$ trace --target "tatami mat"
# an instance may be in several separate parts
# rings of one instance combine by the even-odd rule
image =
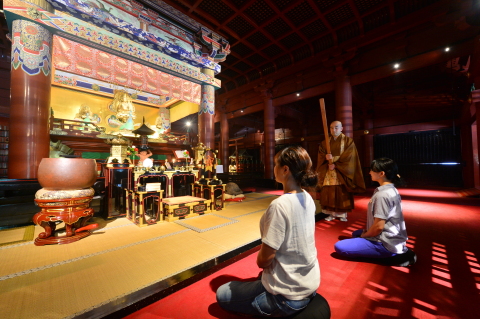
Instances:
[[[4,229],[0,230],[0,246],[11,245],[20,243],[33,240],[34,238],[35,227],[32,225],[28,226],[20,227]]]
[[[101,225],[92,235],[74,243],[63,245],[34,246],[33,241],[0,247],[2,259],[0,266],[0,312],[4,318],[70,318],[78,316],[110,303],[116,305],[122,302],[122,298],[188,269],[259,239],[259,221],[269,203],[278,196],[249,193],[246,200],[240,203],[230,203],[223,210],[177,222],[164,222],[140,228],[124,218],[106,221],[99,219],[94,220]],[[35,226],[35,238],[44,228]],[[2,232],[0,232],[0,242],[2,242]]]
[[[217,228],[222,227],[238,222],[238,220],[233,219],[213,214],[208,214],[206,215],[198,216],[184,220],[179,220],[175,221],[175,223],[198,232],[203,232],[212,230]]]

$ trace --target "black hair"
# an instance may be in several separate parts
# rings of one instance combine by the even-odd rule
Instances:
[[[281,150],[276,154],[275,159],[280,166],[288,166],[293,177],[297,184],[301,186],[308,187],[312,187],[317,185],[317,173],[312,170],[312,163],[311,159],[309,155],[305,149],[299,146],[291,146]]]
[[[401,177],[398,172],[398,167],[394,160],[387,158],[380,158],[373,160],[370,167],[373,172],[384,172],[387,180],[395,184],[395,186],[402,186],[405,184],[403,179]]]
[[[143,146],[143,145],[138,148],[138,153],[143,152],[141,151],[146,151],[147,153],[148,154],[152,153],[153,148],[152,150],[152,148],[148,146]]]

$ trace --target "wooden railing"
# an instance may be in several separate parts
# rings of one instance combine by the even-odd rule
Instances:
[[[50,129],[51,134],[57,135],[80,136],[89,136],[94,137],[100,134],[105,131],[105,128],[97,126],[94,122],[88,122],[77,120],[61,119],[52,117],[50,121]]]
[[[79,120],[74,120],[55,118],[52,117],[50,121],[50,134],[59,136],[78,137],[96,137],[105,131],[105,127],[98,127],[95,123],[91,122],[86,122]],[[186,144],[190,145],[192,141],[189,133],[170,132],[165,139],[167,144]],[[156,140],[149,140],[155,144]]]

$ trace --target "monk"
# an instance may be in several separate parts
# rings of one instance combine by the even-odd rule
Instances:
[[[361,193],[365,191],[365,185],[356,147],[352,138],[346,136],[342,133],[343,127],[341,121],[333,121],[330,126],[330,144],[331,154],[327,154],[325,140],[320,144],[319,148],[317,168],[318,178],[318,188],[320,188],[320,203],[322,208],[322,212],[329,215],[324,219],[330,221],[336,218],[346,222],[348,213],[354,208],[354,204],[353,193]],[[328,159],[332,159],[333,163],[329,164]]]

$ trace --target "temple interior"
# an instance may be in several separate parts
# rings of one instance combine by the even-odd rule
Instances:
[[[308,191],[316,203],[317,242],[324,236],[330,247],[317,248],[330,272],[340,263],[350,277],[362,272],[330,256],[334,240],[365,220],[366,201],[377,185],[369,175],[371,161],[384,156],[395,160],[406,185],[400,192],[406,200],[406,222],[412,224],[411,246],[436,215],[428,207],[438,208],[438,226],[428,230],[432,246],[455,250],[440,238],[448,238],[448,224],[457,227],[454,241],[467,255],[473,276],[451,281],[451,291],[438,291],[429,283],[432,298],[422,310],[374,304],[384,297],[344,301],[340,293],[321,285],[319,290],[329,302],[333,318],[472,318],[459,301],[478,302],[479,259],[480,195],[480,67],[480,1],[472,0],[112,0],[3,0],[0,16],[0,249],[5,257],[0,262],[0,311],[14,318],[237,318],[212,306],[180,312],[173,298],[183,298],[182,291],[213,285],[207,278],[237,265],[237,269],[255,271],[240,263],[255,255],[261,243],[258,222],[271,201],[282,194],[282,185],[274,179],[275,154],[287,146],[303,146],[317,168],[319,148],[332,121],[341,121],[344,135],[354,140],[367,192],[355,195],[356,206],[348,223],[324,221],[318,188]],[[79,296],[59,293],[56,287],[78,282],[87,277],[76,289]],[[419,260],[431,259],[431,251],[417,244]],[[53,289],[64,307],[47,307]],[[388,272],[389,277],[420,276],[414,271]],[[451,275],[462,273],[459,261],[450,259]],[[442,214],[462,211],[461,223]],[[376,280],[372,279],[352,289],[365,295],[364,286]],[[208,292],[202,302],[214,304],[214,292]],[[340,283],[322,272],[329,286]],[[365,273],[382,269],[365,266]],[[405,294],[420,287],[404,287]],[[32,299],[31,307],[21,306]],[[394,282],[381,287],[394,288]]]

